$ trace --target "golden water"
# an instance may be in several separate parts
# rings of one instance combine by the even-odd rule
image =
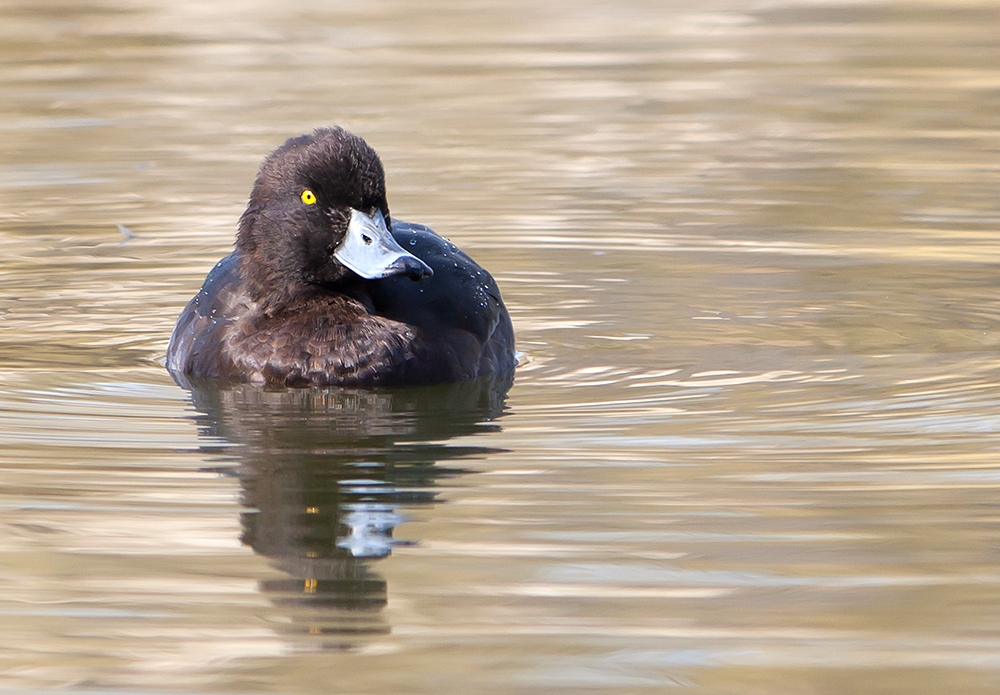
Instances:
[[[1000,252],[1000,14],[991,2],[840,3],[629,0],[574,2],[232,2],[0,0],[0,689],[45,691],[344,693],[993,693],[1000,689],[1000,436],[998,296]],[[524,361],[505,400],[503,383],[385,393],[180,390],[161,366],[174,318],[230,242],[259,160],[287,137],[334,122],[360,133],[383,155],[393,215],[437,228],[495,273],[512,313]]]

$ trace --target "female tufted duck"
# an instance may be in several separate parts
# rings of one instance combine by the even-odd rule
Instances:
[[[427,227],[389,218],[383,169],[377,154],[361,139],[340,128],[328,128],[288,140],[263,162],[238,229],[234,252],[218,263],[179,317],[167,349],[167,368],[178,382],[187,386],[187,376],[213,380],[296,386],[360,386],[420,384],[455,381],[511,370],[515,367],[513,327],[494,279],[468,256]]]

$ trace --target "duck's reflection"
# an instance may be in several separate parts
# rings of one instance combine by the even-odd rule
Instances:
[[[488,453],[492,448],[448,444],[449,438],[497,429],[512,376],[445,385],[377,392],[352,389],[266,391],[249,385],[223,389],[201,384],[190,384],[203,436],[234,443],[235,466],[227,467],[240,477],[247,512],[242,515],[242,541],[271,560],[287,577],[262,582],[262,590],[291,617],[290,629],[330,635],[358,634],[387,631],[379,612],[388,599],[386,581],[371,567],[374,560],[387,556],[401,541],[394,538],[394,529],[406,519],[399,507],[436,503],[435,480],[462,473],[460,468],[440,465],[448,460]]]

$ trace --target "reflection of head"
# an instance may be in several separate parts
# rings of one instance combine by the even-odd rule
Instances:
[[[382,391],[343,389],[269,391],[248,385],[232,388],[196,387],[192,395],[203,434],[238,446],[224,449],[228,460],[234,453],[244,493],[243,541],[291,578],[266,581],[262,586],[277,603],[328,610],[378,610],[386,600],[385,581],[368,567],[368,561],[391,553],[394,528],[406,519],[397,510],[399,506],[428,504],[438,501],[433,487],[437,478],[462,474],[461,469],[441,467],[440,461],[490,452],[484,447],[448,445],[450,438],[497,430],[493,420],[502,414],[505,395],[513,380],[509,376],[434,386]],[[329,614],[323,621],[328,633],[341,619]]]

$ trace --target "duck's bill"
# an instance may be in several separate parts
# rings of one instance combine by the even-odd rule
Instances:
[[[377,209],[374,215],[369,215],[352,208],[352,213],[345,238],[332,254],[337,261],[365,279],[379,279],[403,274],[414,280],[433,275],[433,270],[420,259],[404,250],[396,241],[388,229],[382,212]]]

